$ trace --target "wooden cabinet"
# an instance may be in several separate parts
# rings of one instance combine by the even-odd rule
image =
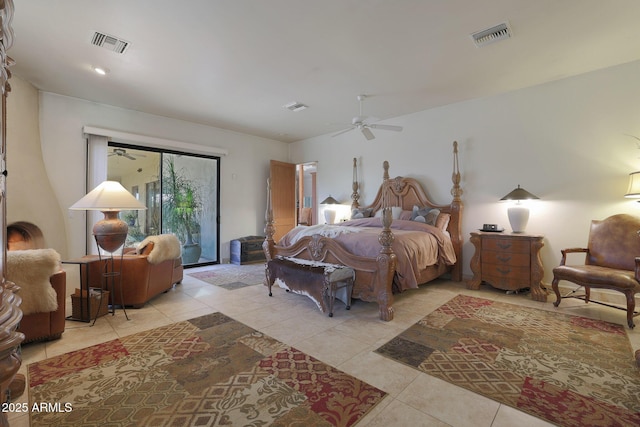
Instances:
[[[532,299],[539,301],[547,301],[547,292],[541,283],[544,273],[539,251],[544,245],[542,235],[536,235],[521,233],[498,233],[477,231],[479,232],[472,232],[470,240],[476,249],[471,262],[471,269],[473,273],[473,278],[468,284],[468,289],[479,289],[481,283],[486,282],[496,288],[514,291],[530,287]]]

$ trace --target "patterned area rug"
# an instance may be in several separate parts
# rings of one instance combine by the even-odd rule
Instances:
[[[214,285],[222,287],[229,290],[234,290],[244,287],[263,283],[265,278],[265,267],[264,263],[242,265],[226,264],[216,265],[207,270],[187,274],[190,276]]]
[[[380,354],[443,380],[562,426],[640,426],[640,371],[636,366],[624,326],[581,317],[567,315],[466,296],[460,294],[375,351]]]
[[[61,411],[31,412],[31,426],[195,426],[239,425],[248,426],[349,426],[354,424],[384,398],[384,392],[265,335],[220,313],[214,313],[90,347],[28,365],[29,397],[31,403],[59,404]]]

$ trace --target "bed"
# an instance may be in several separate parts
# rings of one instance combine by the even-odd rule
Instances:
[[[273,238],[275,230],[271,208],[271,195],[268,187],[264,249],[267,260],[277,257],[290,257],[345,265],[355,269],[356,275],[353,291],[353,298],[378,303],[380,320],[389,321],[394,317],[393,294],[417,287],[448,273],[454,281],[462,281],[462,233],[461,229],[463,206],[461,198],[460,178],[457,143],[453,142],[452,201],[447,204],[437,204],[430,200],[419,182],[412,178],[404,177],[389,178],[389,162],[383,162],[383,181],[372,204],[363,208],[358,205],[357,183],[354,183],[353,208],[365,212],[375,212],[377,216],[347,221],[337,225],[302,226],[294,228],[276,243]],[[424,210],[435,209],[440,210],[434,225],[430,225],[408,220],[414,215],[414,205]]]

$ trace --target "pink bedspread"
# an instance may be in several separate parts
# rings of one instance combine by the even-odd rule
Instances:
[[[449,234],[433,226],[418,222],[402,220],[394,220],[390,226],[395,237],[392,247],[397,257],[397,264],[395,281],[401,290],[418,287],[419,272],[428,267],[437,264],[453,265],[456,261],[455,252]],[[378,237],[382,228],[381,220],[377,218],[366,218],[343,222],[339,225],[316,226],[308,227],[302,226],[294,228],[282,238],[278,244],[282,246],[288,246],[296,242],[299,237],[313,233],[321,234],[335,239],[349,252],[358,255],[368,257],[376,257],[381,249]]]

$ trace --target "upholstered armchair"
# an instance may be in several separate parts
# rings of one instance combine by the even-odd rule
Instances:
[[[119,256],[114,256],[114,271],[118,271],[122,262],[121,276],[122,298],[119,289],[114,289],[113,302],[117,305],[130,306],[136,308],[141,308],[151,299],[160,294],[169,290],[176,284],[182,283],[183,271],[180,243],[174,234],[163,234],[155,236],[150,236],[143,240],[134,251],[127,252],[123,255],[121,260]],[[89,266],[89,282],[91,287],[101,287],[102,281],[103,265],[98,262],[91,262]]]
[[[65,329],[66,305],[66,272],[60,268],[60,256],[54,249],[33,249],[29,250],[13,250],[7,252],[7,259],[6,278],[20,287],[18,294],[22,298],[21,308],[23,315],[18,331],[25,335],[24,343],[35,341],[51,340],[60,338]]]
[[[626,214],[621,214],[608,217],[604,220],[592,220],[587,248],[572,248],[561,250],[562,258],[559,266],[553,269],[554,277],[552,283],[552,287],[556,296],[555,307],[560,304],[562,297],[558,288],[559,281],[564,280],[572,282],[584,287],[585,291],[584,296],[576,296],[588,303],[590,299],[590,288],[604,288],[621,292],[626,296],[627,314],[627,321],[629,328],[634,328],[635,304],[635,294],[640,292],[640,237],[638,233],[640,229],[640,219]],[[585,254],[585,264],[567,264],[568,255],[577,253]],[[572,293],[564,297],[573,297]]]

